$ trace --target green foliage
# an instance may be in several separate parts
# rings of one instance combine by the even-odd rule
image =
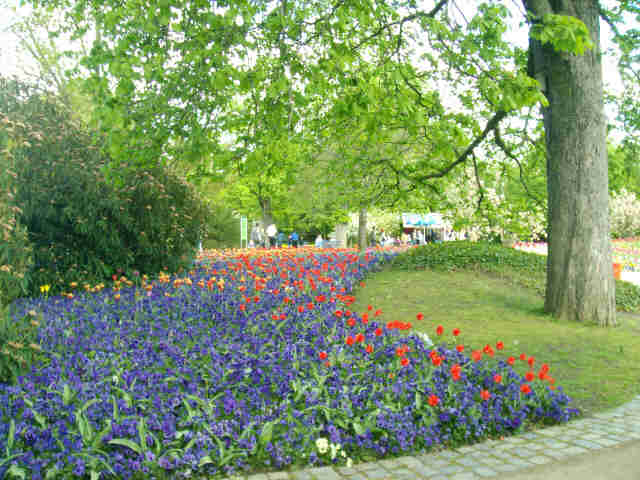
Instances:
[[[476,269],[505,276],[518,283],[533,289],[542,294],[544,290],[547,258],[543,256],[518,250],[492,243],[458,241],[426,245],[411,249],[397,256],[392,262],[394,268],[403,270],[430,269],[443,271],[472,270]],[[640,308],[640,288],[626,282],[616,281],[616,305],[619,310],[626,311],[634,311]]]
[[[549,43],[558,51],[562,51],[582,55],[587,49],[591,49],[594,45],[589,32],[587,28],[583,22],[577,18],[569,15],[551,14],[545,14],[541,22],[534,24],[531,30],[531,36],[543,43]]]
[[[38,316],[35,311],[31,311],[25,317],[19,318],[14,317],[7,307],[0,310],[0,384],[13,384],[19,376],[27,372],[33,363],[45,358],[37,339],[37,329],[42,316]]]
[[[29,270],[32,264],[32,247],[29,241],[26,229],[19,223],[19,216],[22,211],[14,202],[15,194],[15,181],[16,173],[12,150],[26,140],[13,134],[16,130],[16,125],[0,111],[0,263],[0,308],[26,293],[29,285]]]
[[[608,145],[608,155],[609,189],[610,193],[625,190],[640,195],[640,145],[631,141],[624,141],[622,145],[616,146]]]
[[[16,173],[12,203],[20,208],[19,222],[26,228],[33,247],[34,264],[30,271],[30,292],[37,293],[40,285],[50,284],[53,293],[65,291],[71,283],[99,282],[121,271],[137,270],[146,273],[154,273],[163,269],[176,270],[190,263],[195,246],[201,236],[204,211],[200,201],[186,182],[161,165],[149,166],[143,171],[126,164],[109,172],[109,179],[103,174],[109,161],[101,152],[100,138],[70,116],[69,112],[52,97],[41,95],[25,85],[4,80],[0,86],[0,107],[19,127],[12,133],[13,137],[26,139],[12,149]]]
[[[628,282],[616,280],[616,305],[619,310],[633,312],[640,311],[640,287]]]
[[[206,226],[207,233],[203,241],[203,248],[219,248],[238,247],[240,244],[240,221],[237,215],[234,215],[233,211],[222,204],[209,204],[206,216]],[[250,232],[250,226],[247,231]]]
[[[477,243],[465,241],[449,242],[430,244],[411,249],[395,258],[393,262],[393,267],[411,269],[422,268],[452,270],[462,270],[476,267],[507,266],[517,270],[542,271],[546,268],[546,257],[521,251],[511,248],[504,247],[494,243]]]

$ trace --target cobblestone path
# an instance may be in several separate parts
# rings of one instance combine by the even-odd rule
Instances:
[[[504,478],[506,473],[524,471],[537,465],[542,465],[618,445],[630,441],[640,439],[640,395],[632,401],[616,409],[586,418],[575,420],[565,424],[510,437],[500,441],[489,440],[478,444],[457,449],[357,464],[353,468],[339,467],[324,467],[286,472],[264,473],[228,478],[235,480],[477,480],[499,476]]]

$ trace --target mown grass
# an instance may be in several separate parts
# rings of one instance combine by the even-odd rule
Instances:
[[[452,342],[451,329],[458,327],[461,331],[460,340],[467,348],[480,349],[488,343],[504,342],[505,350],[500,355],[517,357],[522,353],[536,357],[537,366],[544,362],[551,366],[551,374],[586,416],[621,404],[640,394],[640,314],[618,312],[619,327],[606,329],[596,326],[556,320],[543,312],[544,271],[539,271],[539,256],[519,252],[512,256],[513,250],[497,246],[462,244],[460,253],[452,253],[453,245],[445,245],[427,250],[429,259],[414,251],[399,258],[393,266],[368,278],[365,287],[357,291],[354,309],[362,313],[369,304],[384,311],[384,320],[412,321],[415,329],[426,333],[434,340],[436,326],[442,324],[445,328],[445,339]],[[640,294],[640,289],[626,286],[632,300]],[[426,317],[418,322],[415,315],[420,312]]]

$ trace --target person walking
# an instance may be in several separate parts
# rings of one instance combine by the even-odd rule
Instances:
[[[250,246],[253,247],[257,248],[261,246],[262,246],[262,237],[259,224],[256,222],[253,226],[250,236]]]
[[[269,240],[269,247],[274,248],[276,245],[276,237],[278,232],[277,228],[274,223],[272,223],[268,225],[266,232],[267,236]]]
[[[297,248],[299,244],[299,236],[297,232],[297,231],[294,230],[290,235],[290,244],[295,248]]]

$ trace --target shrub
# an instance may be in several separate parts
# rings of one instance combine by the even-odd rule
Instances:
[[[206,219],[207,233],[203,241],[203,248],[223,248],[236,247],[240,245],[240,223],[239,218],[235,215],[231,209],[227,208],[223,205],[208,205]],[[252,227],[248,224],[248,233],[249,235]]]
[[[16,127],[9,119],[0,112],[0,165],[0,308],[27,292],[29,283],[28,271],[32,262],[32,250],[26,230],[18,221],[18,217],[21,213],[21,209],[12,203],[15,196],[15,167],[12,152],[15,140],[22,141],[18,138],[12,138]]]
[[[539,255],[528,253],[505,247],[495,243],[460,241],[429,244],[408,250],[406,253],[398,255],[393,261],[393,265],[397,268],[424,268],[454,270],[478,267],[507,266],[519,270],[543,272],[546,267],[546,258]]]
[[[38,341],[37,330],[42,316],[37,316],[35,311],[31,311],[23,317],[14,317],[10,314],[9,307],[0,310],[0,383],[14,384],[19,376],[28,372],[33,363],[44,359],[44,355]]]
[[[640,234],[640,201],[635,194],[624,189],[619,192],[611,195],[610,200],[610,211],[611,231],[613,238],[621,238],[632,237]]]
[[[176,271],[192,263],[197,243],[202,238],[204,230],[205,208],[203,203],[189,184],[182,178],[167,168],[160,166],[155,166],[143,171],[134,171],[123,178],[124,183],[117,193],[118,197],[126,206],[121,217],[120,231],[123,236],[123,247],[132,254],[131,267],[143,272],[151,273],[163,270]]]
[[[26,228],[33,247],[34,264],[29,273],[31,293],[37,293],[40,285],[49,284],[53,294],[68,290],[71,283],[98,283],[116,274],[133,270],[152,274],[164,269],[174,271],[190,263],[201,231],[204,212],[200,201],[186,182],[161,164],[142,170],[123,164],[118,172],[110,171],[110,178],[105,177],[110,160],[103,152],[101,146],[102,138],[74,120],[68,111],[52,96],[40,95],[31,88],[17,82],[0,81],[0,108],[17,126],[11,138],[25,138],[12,151],[15,164],[15,173],[13,206],[19,206],[21,210],[18,220]]]
[[[640,287],[631,283],[618,280],[616,280],[616,304],[618,309],[624,311],[631,311],[631,312],[640,310]]]

